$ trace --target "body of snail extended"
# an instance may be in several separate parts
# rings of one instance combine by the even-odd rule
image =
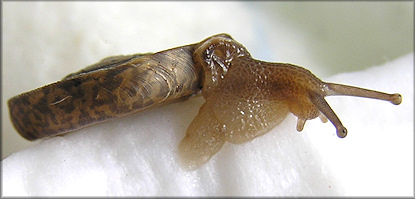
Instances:
[[[347,130],[323,97],[337,95],[358,96],[388,101],[396,105],[401,104],[402,98],[400,94],[389,94],[350,86],[324,82],[302,67],[285,63],[271,63],[253,59],[245,48],[226,34],[219,34],[209,37],[201,42],[154,53],[109,57],[76,73],[70,74],[62,80],[14,97],[8,101],[11,119],[15,128],[25,139],[32,140],[62,134],[95,124],[135,113],[145,109],[185,99],[201,91],[205,101],[194,120],[190,124],[183,139],[179,145],[180,163],[188,169],[195,169],[202,165],[221,149],[225,142],[236,143],[244,143],[268,132],[282,121],[290,112],[298,117],[296,131],[302,131],[306,121],[318,117],[325,121],[329,120],[335,127],[338,137],[343,138],[347,136]]]

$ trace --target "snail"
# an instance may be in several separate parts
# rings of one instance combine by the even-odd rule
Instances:
[[[290,112],[298,118],[296,129],[302,131],[306,121],[319,117],[325,122],[329,120],[334,125],[338,137],[343,138],[347,136],[347,130],[325,100],[325,96],[342,95],[364,97],[388,101],[396,105],[401,104],[402,98],[400,94],[391,94],[345,85],[323,82],[308,70],[296,65],[285,63],[271,63],[253,59],[245,47],[226,34],[217,34],[197,43],[154,53],[109,57],[78,72],[70,74],[62,80],[11,98],[8,103],[12,123],[21,136],[29,140],[58,135],[83,128],[87,126],[132,114],[152,107],[183,100],[200,92],[205,100],[198,113],[187,129],[185,136],[178,146],[180,164],[189,169],[196,169],[205,163],[222,148],[225,142],[237,144],[244,143],[268,132],[280,123]]]

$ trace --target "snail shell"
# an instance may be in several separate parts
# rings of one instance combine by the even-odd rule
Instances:
[[[184,137],[179,146],[180,162],[185,168],[194,169],[202,165],[221,149],[225,142],[236,143],[244,143],[268,132],[282,121],[290,112],[298,117],[297,130],[302,131],[306,121],[318,117],[325,121],[330,120],[335,127],[338,137],[343,138],[347,135],[347,130],[325,100],[324,96],[337,95],[358,96],[389,101],[396,105],[402,102],[401,94],[390,94],[344,85],[324,82],[302,67],[284,63],[271,63],[253,59],[246,48],[226,34],[217,34],[198,43],[171,49],[152,54],[141,54],[111,57],[76,73],[71,74],[60,81],[11,98],[8,103],[12,122],[19,133],[27,139],[31,140],[60,134],[76,130],[97,123],[128,115],[152,107],[184,99],[202,90],[202,95],[206,100],[189,126]]]
[[[24,138],[31,140],[61,134],[79,129],[90,125],[124,116],[155,106],[186,98],[200,90],[200,68],[195,68],[192,60],[193,46],[189,45],[152,54],[140,54],[125,56],[119,56],[107,58],[98,63],[76,73],[70,74],[62,80],[14,97],[8,101],[11,119],[16,129]]]

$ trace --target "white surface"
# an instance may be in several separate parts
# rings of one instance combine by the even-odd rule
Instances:
[[[291,115],[280,125],[267,134],[246,144],[238,145],[226,144],[223,148],[210,162],[193,172],[184,171],[177,164],[177,147],[188,125],[203,102],[202,98],[193,98],[186,101],[147,111],[122,119],[94,126],[60,137],[50,138],[35,146],[11,155],[3,161],[3,190],[5,195],[398,195],[412,195],[413,157],[413,85],[401,79],[413,78],[413,53],[396,61],[365,71],[339,75],[328,79],[337,82],[348,82],[362,84],[367,87],[392,92],[397,91],[403,95],[403,104],[395,106],[387,102],[349,97],[338,97],[330,100],[332,106],[349,130],[349,135],[344,139],[338,139],[331,123],[323,124],[316,119],[306,124],[304,132],[298,134],[295,130],[295,118]],[[375,75],[379,81],[370,81]]]
[[[413,53],[388,63],[383,66],[359,72],[334,76],[323,80],[355,85],[388,92],[400,92],[403,96],[403,104],[395,106],[387,102],[351,97],[328,97],[328,101],[350,132],[345,139],[338,139],[332,124],[322,124],[318,119],[307,122],[304,131],[300,134],[295,131],[295,118],[291,115],[278,127],[269,133],[244,145],[226,145],[210,162],[195,172],[183,172],[177,165],[177,147],[188,125],[197,112],[204,99],[197,98],[147,111],[122,119],[94,126],[64,136],[31,143],[31,147],[13,154],[2,161],[3,176],[2,183],[3,195],[248,195],[413,195]],[[8,2],[3,4],[3,107],[6,107],[6,100],[15,95],[57,80],[66,75],[110,55],[153,52],[200,41],[206,37],[221,32],[226,32],[245,45],[255,58],[276,61],[290,62],[305,66],[317,75],[323,74],[317,54],[313,54],[309,39],[287,22],[289,18],[269,18],[261,12],[255,12],[243,4],[231,2],[194,3],[190,4],[162,3],[46,3]],[[8,117],[7,109],[3,108],[3,149],[14,152],[28,145],[14,130]],[[359,49],[359,57],[377,52]],[[367,12],[362,12],[361,17],[374,16]],[[321,27],[315,26],[316,30],[332,30]],[[398,25],[384,24],[389,29]],[[413,30],[408,39],[413,42]],[[376,17],[371,23],[377,22]]]

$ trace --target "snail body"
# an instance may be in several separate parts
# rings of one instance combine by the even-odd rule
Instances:
[[[225,33],[209,37],[201,42],[156,53],[111,57],[76,73],[68,75],[63,80],[14,97],[8,101],[12,121],[18,132],[27,139],[32,140],[73,131],[89,125],[124,116],[152,107],[184,99],[201,91],[205,101],[194,120],[190,124],[183,139],[179,145],[180,162],[185,168],[194,169],[202,165],[218,152],[225,142],[236,143],[244,143],[268,132],[282,121],[290,112],[298,117],[297,130],[301,132],[307,120],[319,117],[324,121],[329,120],[335,126],[338,137],[343,138],[347,135],[347,130],[325,100],[324,96],[337,95],[344,95],[365,97],[389,101],[394,104],[400,104],[402,99],[399,94],[390,94],[349,86],[324,82],[302,67],[284,63],[271,63],[253,59],[245,48]]]

